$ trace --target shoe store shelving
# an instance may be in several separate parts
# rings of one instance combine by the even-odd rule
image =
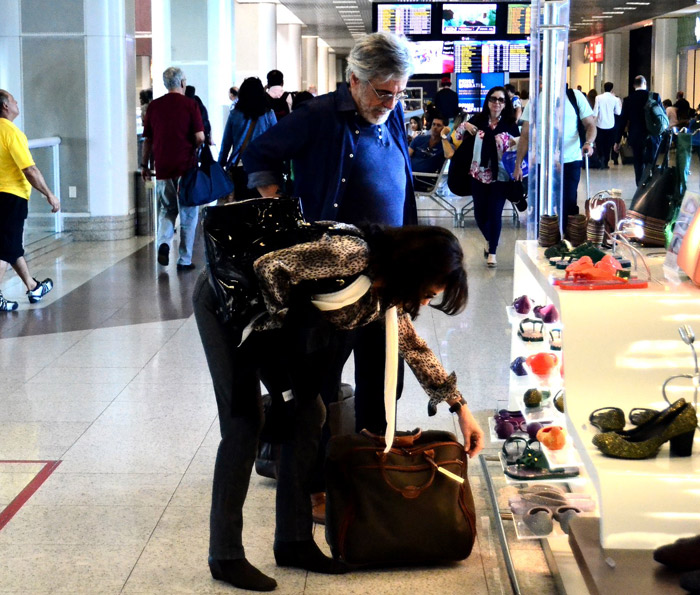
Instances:
[[[692,355],[677,333],[678,326],[700,320],[700,290],[688,282],[675,286],[664,282],[660,259],[651,259],[652,279],[646,289],[591,291],[565,291],[552,285],[553,277],[564,277],[564,272],[550,265],[536,241],[521,241],[516,244],[513,298],[527,294],[535,304],[554,303],[562,318],[556,325],[546,325],[541,351],[548,351],[547,332],[553,327],[562,328],[562,351],[556,353],[565,370],[565,424],[574,448],[583,465],[582,473],[588,476],[597,495],[600,514],[600,542],[603,547],[621,549],[652,549],[681,536],[700,534],[700,433],[696,433],[695,446],[696,455],[688,457],[670,457],[667,443],[655,458],[640,460],[617,459],[603,456],[591,442],[597,431],[588,421],[589,413],[600,407],[617,406],[626,412],[635,407],[666,408],[660,387],[668,376],[692,371]],[[511,374],[510,408],[520,408],[527,382]],[[511,356],[526,355],[531,348],[516,335],[519,320],[515,319]],[[693,389],[689,386],[670,393],[673,399],[683,397],[692,402]]]

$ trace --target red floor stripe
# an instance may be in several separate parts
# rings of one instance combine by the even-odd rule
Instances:
[[[0,531],[9,522],[20,509],[48,478],[62,461],[57,461],[0,461],[0,464],[7,463],[22,463],[29,464],[44,463],[44,467],[39,472],[4,510],[0,514]]]

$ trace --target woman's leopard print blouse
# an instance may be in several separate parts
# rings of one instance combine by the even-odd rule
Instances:
[[[258,259],[254,265],[269,316],[261,318],[255,325],[256,330],[261,330],[280,327],[288,311],[288,306],[293,288],[301,282],[342,277],[350,277],[366,271],[368,264],[368,247],[365,241],[356,235],[357,229],[348,225],[338,224],[337,229],[348,228],[354,235],[325,235],[316,241],[296,245],[266,254]],[[447,373],[435,355],[417,334],[409,316],[399,309],[399,351],[428,395],[433,406],[442,401],[453,402],[462,398],[456,386],[456,375]],[[343,308],[322,313],[325,318],[339,329],[357,328],[379,319],[385,312],[376,295],[370,290],[357,301]]]

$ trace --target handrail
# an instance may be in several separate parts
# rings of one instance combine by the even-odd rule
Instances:
[[[60,145],[62,141],[61,137],[55,136],[51,137],[48,137],[28,140],[29,148],[31,149],[49,147]]]
[[[60,169],[59,146],[62,141],[61,137],[56,136],[28,140],[29,149],[46,148],[52,148],[53,188],[54,195],[61,201],[61,195],[60,191],[61,187]],[[62,212],[60,211],[54,214],[54,229],[55,233],[61,233],[63,230],[63,221]]]

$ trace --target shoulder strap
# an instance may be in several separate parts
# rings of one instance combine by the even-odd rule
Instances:
[[[248,144],[250,140],[257,123],[257,118],[251,120],[245,137],[240,149],[235,164],[234,162],[234,167],[237,167],[242,157],[242,155]]]
[[[567,96],[573,107],[575,111],[578,120],[580,121],[580,112],[575,93],[573,89],[567,88],[566,92]]]

